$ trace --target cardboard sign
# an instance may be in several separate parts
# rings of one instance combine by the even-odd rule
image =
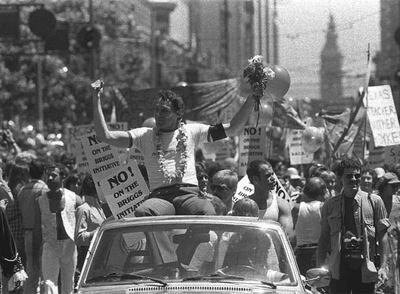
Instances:
[[[372,131],[375,147],[386,146],[400,145],[400,127],[396,111],[390,86],[388,85],[380,86],[368,87],[368,94],[367,99],[364,99],[364,106],[367,107],[367,112],[369,121]]]
[[[235,194],[232,199],[233,203],[234,203],[243,198],[248,197],[254,193],[254,187],[250,182],[246,174],[238,183],[237,188],[237,189]],[[279,197],[289,202],[291,200],[290,196],[285,189],[277,177],[275,173],[273,176],[275,180],[274,191],[278,196]]]
[[[254,187],[250,182],[247,175],[246,175],[238,182],[236,191],[234,196],[233,197],[232,202],[233,200],[233,204],[239,200],[243,198],[248,197],[254,193]]]
[[[238,169],[239,176],[245,176],[248,163],[254,160],[261,160],[265,159],[265,155],[266,131],[266,126],[258,126],[257,128],[252,126],[248,126],[244,128],[243,133],[239,137],[239,171]]]
[[[290,164],[292,165],[296,165],[307,164],[312,163],[314,155],[313,153],[307,153],[304,149],[302,145],[302,138],[303,130],[295,130],[293,129],[289,131],[288,139]]]
[[[124,166],[120,166],[107,176],[100,181],[100,186],[104,194],[107,202],[113,215],[117,220],[125,217],[132,216],[134,212],[144,201],[147,195],[149,195],[149,190],[141,173],[136,162],[134,161]]]
[[[78,173],[84,173],[89,172],[89,164],[87,161],[87,157],[85,153],[81,142],[81,138],[89,134],[94,133],[94,126],[95,125],[91,124],[84,125],[74,126],[67,128],[65,133],[67,150],[75,155],[77,165]],[[108,128],[111,130],[127,130],[128,126],[127,122],[118,122],[116,123],[107,123]],[[125,152],[122,148],[119,152]]]
[[[113,173],[120,167],[121,163],[119,157],[119,153],[118,148],[112,147],[111,145],[98,141],[94,132],[93,132],[80,138],[84,151],[88,165],[88,170],[92,176],[95,183],[97,183],[96,188],[99,198],[102,203],[106,201],[104,194],[100,187],[100,181],[111,173]]]

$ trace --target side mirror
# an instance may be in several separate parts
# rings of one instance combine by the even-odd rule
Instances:
[[[306,278],[305,282],[310,285],[314,287],[320,288],[329,286],[330,280],[331,280],[331,276],[329,270],[321,267],[322,268],[315,268],[309,269],[306,273]]]

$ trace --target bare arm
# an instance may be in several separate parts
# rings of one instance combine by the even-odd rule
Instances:
[[[128,148],[130,144],[130,139],[127,131],[110,131],[107,126],[102,109],[101,104],[101,96],[103,92],[102,89],[98,88],[93,91],[93,112],[94,126],[97,138],[101,141],[114,146],[121,148]]]
[[[321,235],[320,235],[318,247],[317,252],[317,266],[320,266],[325,265],[326,257],[327,257],[330,239],[330,229],[327,218],[326,206],[325,205],[322,207],[321,216]]]
[[[291,209],[290,205],[287,201],[282,199],[278,197],[279,215],[279,222],[282,226],[289,238],[289,239],[293,245],[294,240],[293,221],[291,213]]]
[[[246,100],[245,102],[229,123],[224,125],[225,132],[228,137],[232,136],[236,136],[240,134],[240,133],[247,121],[251,113],[254,106],[254,100],[252,95],[249,95]]]

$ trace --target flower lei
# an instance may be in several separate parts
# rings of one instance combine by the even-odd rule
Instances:
[[[186,170],[187,166],[188,155],[187,146],[187,135],[184,129],[183,125],[185,124],[181,123],[178,130],[178,134],[176,138],[178,142],[176,146],[176,153],[179,154],[179,161],[175,163],[175,173],[168,171],[165,160],[165,154],[162,148],[162,144],[160,136],[160,132],[157,130],[154,132],[155,136],[155,140],[154,140],[156,147],[156,152],[158,157],[158,161],[160,165],[160,169],[164,176],[167,180],[170,185],[173,181],[182,180]]]
[[[263,56],[257,55],[247,61],[250,62],[243,71],[243,75],[250,85],[253,91],[253,96],[256,100],[255,109],[257,111],[259,110],[260,102],[260,98],[262,97],[267,86],[268,81],[275,79],[275,72],[268,66],[264,65],[263,60]]]

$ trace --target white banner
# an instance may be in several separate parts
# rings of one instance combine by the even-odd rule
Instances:
[[[254,160],[264,160],[266,148],[265,149],[266,141],[266,126],[258,126],[257,128],[252,126],[246,126],[243,131],[243,132],[239,137],[239,171],[238,169],[239,176],[245,176],[248,163]]]
[[[376,147],[385,146],[400,145],[400,127],[396,111],[390,86],[388,85],[368,87],[368,94],[367,99],[364,99],[364,106],[367,107],[367,112],[369,121],[372,131],[374,140],[374,144]]]
[[[136,210],[149,194],[149,190],[141,173],[136,162],[134,161],[126,165],[113,170],[108,176],[100,180],[100,187],[104,194],[107,202],[113,215],[116,219],[124,218],[130,216],[134,216],[134,211]]]
[[[290,129],[288,139],[290,163],[292,165],[296,165],[307,164],[312,163],[314,155],[313,153],[307,153],[304,149],[302,145],[302,138],[303,130],[300,130]]]

